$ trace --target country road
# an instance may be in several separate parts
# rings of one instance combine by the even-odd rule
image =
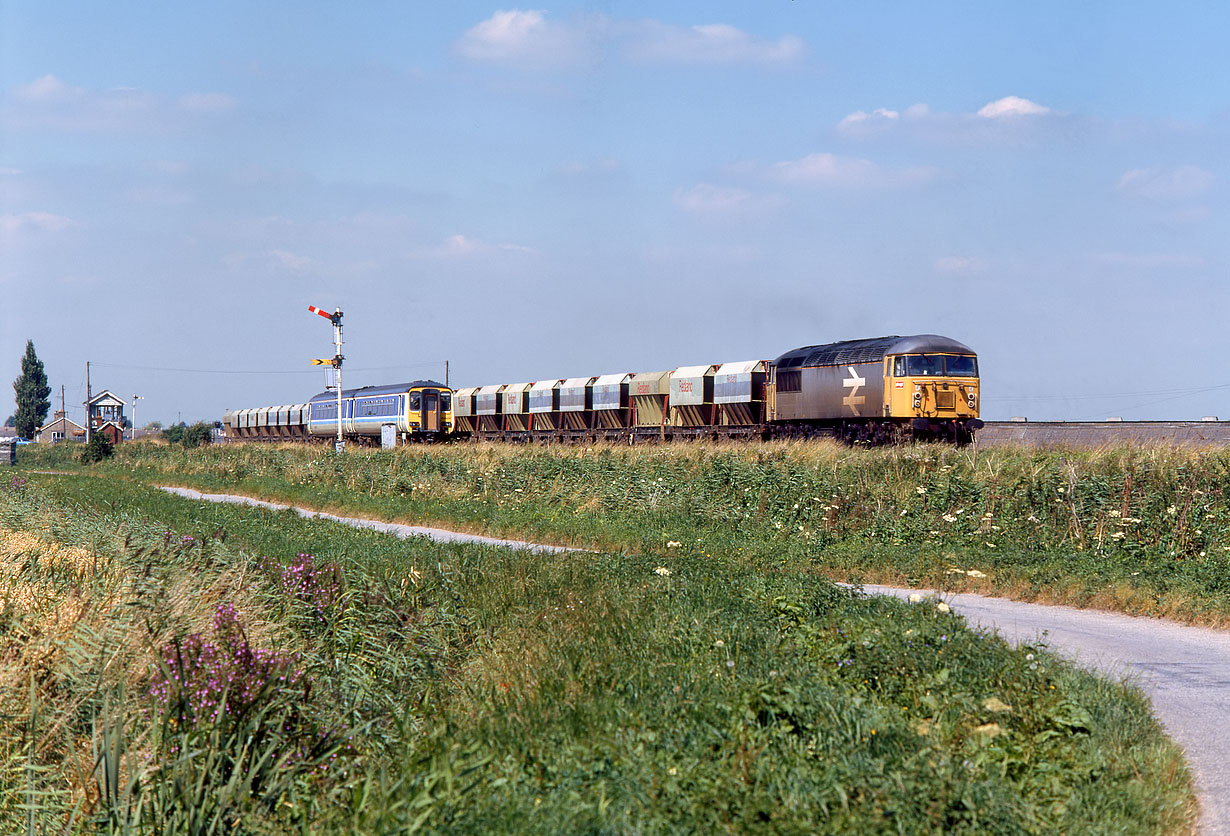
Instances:
[[[1172,738],[1183,747],[1193,771],[1202,808],[1199,833],[1203,836],[1230,836],[1230,631],[1194,627],[1157,619],[1138,618],[1108,612],[1026,603],[971,594],[944,594],[940,596],[972,625],[999,634],[1011,642],[1044,640],[1052,650],[1084,666],[1115,676],[1127,676],[1138,682],[1151,697],[1156,714]],[[377,522],[294,508],[298,514],[394,534],[399,537],[424,536],[441,541],[476,542],[549,552],[566,550],[561,548],[408,525]],[[190,489],[165,487],[166,491],[191,499],[235,503],[280,510],[293,507],[234,495],[206,494]],[[913,593],[933,591],[866,585],[866,593],[906,597]]]
[[[1043,638],[1052,650],[1084,666],[1115,676],[1129,675],[1150,695],[1156,714],[1172,738],[1183,747],[1194,774],[1202,808],[1199,832],[1204,836],[1230,836],[1230,631],[1194,627],[1157,619],[1141,618],[1106,612],[1026,603],[971,594],[944,594],[940,596],[973,626],[996,632],[1013,643]],[[866,585],[865,592],[900,597],[928,591]]]

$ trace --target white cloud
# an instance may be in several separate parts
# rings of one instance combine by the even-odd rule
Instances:
[[[948,275],[972,275],[984,272],[987,268],[986,263],[978,258],[966,256],[948,256],[938,259],[935,263],[934,268],[937,273]]]
[[[1132,169],[1120,176],[1117,186],[1118,190],[1125,194],[1160,202],[1177,201],[1195,198],[1206,194],[1216,179],[1212,173],[1193,165],[1185,165],[1174,168],[1152,169]]]
[[[75,221],[65,216],[39,211],[21,213],[7,214],[0,215],[0,232],[10,236],[25,232],[50,233],[58,233],[73,227],[77,225]]]
[[[456,234],[446,238],[442,245],[435,250],[432,254],[445,257],[463,257],[488,253],[495,251],[502,251],[526,254],[536,254],[538,251],[531,247],[510,243],[490,244],[480,239],[460,234]]]
[[[907,131],[913,136],[949,143],[989,142],[999,144],[1036,140],[1040,131],[1047,130],[1057,116],[1050,108],[1017,96],[1008,96],[986,104],[975,112],[947,113],[933,111],[926,103],[917,103],[900,111],[883,107],[871,111],[857,110],[842,118],[837,125],[838,132],[849,136],[868,138],[887,133]]]
[[[1022,116],[1036,116],[1050,113],[1050,108],[1016,96],[1008,96],[984,105],[976,114],[982,118],[998,118]]]
[[[687,189],[679,188],[673,193],[673,199],[676,205],[688,212],[709,213],[724,213],[748,208],[757,201],[752,193],[742,189],[702,183]]]
[[[543,10],[500,10],[466,31],[454,46],[458,54],[470,60],[511,64],[540,69],[599,59],[614,54],[636,61],[679,63],[743,63],[780,64],[792,62],[802,57],[805,51],[803,41],[792,34],[773,39],[758,37],[728,24],[719,23],[679,26],[655,20],[618,20],[599,14],[583,15],[567,21],[550,20]]]
[[[643,21],[630,28],[626,46],[629,54],[636,59],[688,63],[759,63],[774,64],[794,61],[804,55],[804,44],[798,37],[787,35],[774,40],[754,36],[728,24],[708,24],[682,27],[655,21]]]
[[[509,63],[520,63],[541,67],[572,63],[584,56],[585,33],[589,23],[583,21],[567,24],[548,21],[542,10],[501,10],[468,30],[457,42],[456,49],[459,54],[471,60]]]
[[[855,187],[892,187],[924,183],[937,177],[940,171],[933,167],[913,167],[893,170],[885,169],[869,160],[826,153],[814,153],[798,160],[779,162],[770,167],[770,177],[783,182],[795,184]]]
[[[12,88],[4,103],[2,118],[10,128],[88,133],[95,132],[158,132],[184,130],[200,124],[198,119],[212,117],[234,108],[236,100],[222,93],[194,93],[171,99],[132,87],[93,89],[69,85],[53,75],[46,75],[27,84]]]
[[[85,93],[84,88],[68,86],[54,75],[48,74],[28,84],[18,86],[14,91],[14,97],[21,101],[33,103],[52,103],[81,98]]]
[[[881,125],[886,122],[894,122],[900,118],[900,114],[896,111],[883,108],[878,108],[871,113],[860,110],[852,113],[843,118],[838,125],[838,130],[845,132],[855,132],[864,129],[870,125]]]

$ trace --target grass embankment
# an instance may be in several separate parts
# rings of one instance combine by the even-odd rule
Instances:
[[[194,450],[139,444],[119,446],[116,458],[98,469],[108,474],[236,492],[370,516],[588,547],[665,555],[738,555],[750,565],[816,570],[836,579],[976,591],[1024,599],[1105,608],[1223,626],[1230,623],[1230,450],[1196,451],[1163,446],[1113,448],[1096,451],[962,450],[940,447],[857,450],[826,444],[537,449],[478,446],[353,450],[341,458],[320,447],[250,445]],[[26,466],[73,466],[63,447]]]
[[[971,632],[942,605],[861,598],[800,567],[745,560],[729,540],[668,548],[656,531],[645,540],[661,553],[536,555],[487,547],[407,541],[278,512],[186,502],[130,480],[35,475],[0,483],[0,730],[0,831],[39,833],[771,832],[776,833],[1190,833],[1191,788],[1180,755],[1161,733],[1138,691],[1076,670],[1038,647],[1014,648]],[[314,502],[331,505],[350,468],[421,467],[405,493],[448,495],[444,486],[500,478],[485,506],[502,526],[530,517],[532,509],[512,503],[517,462],[540,467],[548,459],[485,453],[464,474],[467,451],[330,460],[272,450],[193,453],[181,462],[202,469],[301,459],[303,468],[341,467]],[[556,456],[563,472],[619,458]],[[598,507],[562,506],[570,525],[598,518]],[[623,520],[653,513],[621,492]],[[557,535],[580,538],[591,530],[557,525]],[[635,465],[664,467],[660,455]]]

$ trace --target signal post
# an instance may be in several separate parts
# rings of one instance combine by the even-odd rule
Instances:
[[[331,359],[314,359],[309,362],[313,365],[331,365],[336,372],[337,410],[337,437],[335,443],[335,450],[339,453],[344,451],[342,403],[342,365],[344,358],[342,354],[342,319],[343,313],[339,307],[331,314],[324,310],[310,305],[308,310],[330,320],[334,328],[335,344],[335,356]]]

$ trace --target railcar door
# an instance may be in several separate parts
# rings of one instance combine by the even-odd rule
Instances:
[[[438,393],[434,390],[424,391],[422,421],[423,432],[438,432],[440,428],[439,403]]]

